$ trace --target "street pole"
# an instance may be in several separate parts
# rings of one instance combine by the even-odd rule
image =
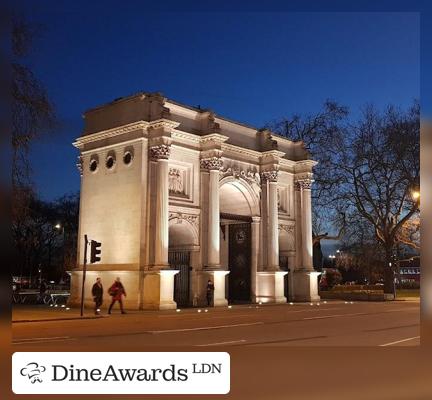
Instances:
[[[86,269],[87,259],[87,254],[88,240],[87,235],[84,235],[85,242],[84,253],[83,276],[82,274],[82,284],[81,303],[81,309],[80,313],[81,317],[83,317],[84,305],[85,284]]]
[[[65,272],[65,228],[63,224],[62,229],[62,265],[62,273],[61,280],[63,280]]]

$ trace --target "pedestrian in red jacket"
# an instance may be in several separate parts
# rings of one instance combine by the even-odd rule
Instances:
[[[112,296],[112,301],[110,305],[108,310],[108,314],[111,314],[111,311],[114,304],[117,300],[119,302],[120,308],[122,314],[126,314],[126,313],[123,308],[122,296],[126,297],[126,293],[124,287],[120,281],[120,277],[117,277],[115,281],[108,291],[109,295]]]

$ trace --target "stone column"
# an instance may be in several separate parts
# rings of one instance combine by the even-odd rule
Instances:
[[[317,277],[321,274],[314,270],[312,253],[313,249],[312,236],[312,221],[311,198],[311,192],[312,178],[305,178],[301,177],[295,181],[296,196],[298,200],[298,204],[296,218],[296,226],[301,228],[301,234],[299,235],[301,239],[301,264],[294,272],[294,280],[295,284],[294,293],[294,299],[297,301],[319,301]]]
[[[256,301],[260,303],[283,303],[287,301],[284,295],[284,276],[288,273],[285,271],[281,271],[279,265],[279,236],[278,213],[277,186],[278,170],[269,170],[261,173],[261,179],[264,183],[267,182],[268,192],[267,204],[261,206],[266,209],[267,225],[266,229],[267,233],[267,262],[264,271],[257,272],[257,290]]]
[[[149,269],[144,271],[143,292],[143,308],[155,310],[174,309],[178,306],[174,300],[174,276],[180,271],[170,269],[168,261],[169,231],[168,221],[169,215],[168,211],[169,203],[168,168],[168,161],[170,153],[170,144],[159,144],[154,146],[150,147],[150,156],[152,161],[156,161],[156,181],[153,187],[156,192],[155,217],[155,231],[151,233],[154,237],[154,259],[153,266]]]
[[[262,179],[268,182],[268,201],[267,214],[268,218],[267,233],[267,239],[268,241],[267,246],[268,250],[267,255],[267,270],[279,270],[279,236],[278,213],[278,206],[277,185],[278,171],[274,170],[272,171],[262,172]]]
[[[200,160],[200,168],[209,172],[208,214],[207,239],[207,264],[202,272],[201,287],[204,294],[208,279],[212,280],[215,287],[213,304],[216,306],[224,306],[228,304],[225,294],[225,276],[230,272],[221,268],[220,261],[220,221],[219,190],[219,181],[220,171],[223,165],[221,157],[221,152],[214,150],[213,155]]]
[[[168,261],[169,232],[168,223],[169,190],[168,181],[168,160],[170,153],[170,146],[163,144],[162,145],[151,147],[150,150],[151,158],[157,162],[156,187],[156,203],[155,238],[155,248],[154,265],[158,268],[166,268],[169,266]]]
[[[301,203],[301,220],[302,258],[302,268],[309,270],[313,270],[313,257],[312,250],[313,252],[312,231],[312,219],[311,196],[311,191],[312,179],[305,179],[303,180],[297,180],[296,183],[297,189],[300,193]]]
[[[258,258],[259,254],[260,236],[260,223],[261,217],[252,217],[251,230],[251,252],[252,250],[251,257],[251,301],[256,303],[257,291],[257,275],[259,259]]]
[[[220,170],[222,167],[222,161],[220,157],[214,156],[216,157],[205,158],[200,160],[201,168],[209,171],[209,193],[208,222],[208,235],[207,268],[216,268],[220,266],[220,218],[219,195],[219,178]]]

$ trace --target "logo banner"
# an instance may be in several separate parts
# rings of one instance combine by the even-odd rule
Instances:
[[[12,391],[17,394],[227,394],[230,390],[230,355],[225,352],[15,352],[12,358]]]

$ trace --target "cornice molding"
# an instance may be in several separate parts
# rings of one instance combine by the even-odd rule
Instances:
[[[73,144],[76,148],[81,149],[85,145],[94,142],[109,138],[118,136],[141,129],[144,130],[147,128],[149,123],[146,121],[140,121],[110,129],[101,131],[91,134],[83,136],[77,138]]]
[[[162,119],[155,120],[148,122],[148,129],[158,129],[163,128],[171,130],[176,128],[181,124],[178,122],[174,121],[164,118],[160,118]]]
[[[302,160],[296,162],[294,167],[296,173],[303,172],[311,172],[313,167],[318,164],[318,162],[313,160]]]
[[[277,150],[271,150],[262,152],[261,151],[261,155],[263,158],[268,157],[281,158],[287,153]]]
[[[240,154],[244,156],[249,160],[251,158],[258,162],[260,157],[262,153],[258,151],[249,149],[234,145],[230,144],[224,143],[221,148],[224,152],[224,156],[228,158],[232,158],[228,155],[235,154],[233,155]],[[240,159],[239,159],[238,161],[245,161]]]
[[[218,144],[221,144],[225,142],[229,139],[229,137],[218,133],[211,133],[200,137],[200,143],[202,144],[206,144],[210,142],[214,142]]]
[[[171,135],[172,139],[176,140],[180,142],[188,142],[196,144],[198,144],[201,142],[202,138],[198,135],[178,130],[173,130],[172,134]]]

